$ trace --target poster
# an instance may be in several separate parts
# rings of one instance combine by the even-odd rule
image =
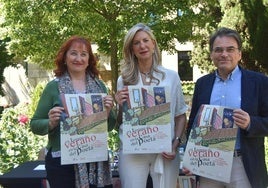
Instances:
[[[71,164],[93,162],[100,161],[104,161],[108,159],[107,147],[107,113],[105,110],[103,102],[103,97],[107,95],[103,93],[96,93],[92,94],[61,94],[61,100],[65,109],[65,113],[62,116],[60,125],[61,139],[61,164]]]
[[[170,92],[168,88],[163,86],[144,86],[140,87],[134,86],[128,86],[128,93],[129,91],[128,99],[123,105],[123,148],[123,153],[160,153],[164,151],[168,152],[172,152],[171,139],[171,129],[170,98]]]
[[[183,160],[183,165],[188,169],[194,174],[213,179],[219,181],[229,183],[230,181],[231,172],[233,160],[233,155],[237,133],[238,129],[234,122],[233,117],[233,109],[228,107],[209,105],[202,105],[199,110],[196,117],[187,143]]]

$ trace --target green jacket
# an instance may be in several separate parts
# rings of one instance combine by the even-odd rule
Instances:
[[[51,131],[48,130],[49,120],[48,113],[50,109],[56,106],[62,106],[59,96],[60,95],[58,87],[58,83],[56,79],[54,79],[47,84],[41,96],[35,112],[32,118],[30,123],[31,129],[34,134],[41,135],[47,135],[48,133],[48,140],[47,149],[51,149],[53,151],[60,151],[60,126],[58,126],[54,129]],[[111,110],[108,120],[108,130],[112,130],[113,129],[116,122],[116,116],[115,111]],[[107,93],[107,90],[104,84],[100,80],[100,82]]]

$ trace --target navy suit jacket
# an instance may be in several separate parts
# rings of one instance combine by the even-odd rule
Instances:
[[[240,129],[240,140],[241,146],[242,158],[246,173],[253,188],[267,188],[268,183],[268,179],[266,166],[265,161],[265,156],[264,137],[268,135],[268,77],[262,74],[240,68],[242,72],[241,85],[241,109],[247,112],[250,116],[250,127],[248,131]],[[213,86],[215,79],[215,73],[211,73],[200,78],[196,81],[195,88],[192,103],[191,113],[190,113],[187,131],[187,135],[188,137],[195,117],[199,108],[203,104],[209,104]]]

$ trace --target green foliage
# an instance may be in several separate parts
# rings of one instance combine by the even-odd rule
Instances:
[[[215,68],[214,64],[211,62],[209,54],[209,47],[207,41],[204,40],[207,39],[208,41],[208,37],[205,38],[205,39],[195,42],[196,47],[194,49],[191,54],[192,54],[192,56],[190,62],[193,65],[198,65],[198,68],[203,72],[210,72],[214,70]]]
[[[109,132],[108,139],[108,148],[114,152],[117,152],[119,149],[120,140],[119,137],[119,131],[115,129],[113,129],[113,130]]]
[[[267,1],[251,0],[241,3],[241,0],[224,0],[220,1],[216,0],[200,1],[200,14],[206,14],[207,22],[201,27],[195,27],[193,33],[192,39],[195,47],[192,53],[192,58],[190,62],[193,65],[197,65],[204,71],[210,72],[214,69],[209,56],[208,44],[209,36],[213,32],[219,27],[229,27],[236,30],[240,33],[243,43],[243,51],[241,63],[242,66],[249,69],[262,72],[268,72],[268,64],[266,63],[268,55],[267,53],[268,45],[266,41],[268,38],[268,10]]]
[[[182,81],[182,84],[181,82],[182,86],[183,94],[186,95],[192,96],[194,92],[194,90],[195,82],[189,81]]]
[[[47,82],[39,82],[35,88],[34,89],[31,95],[31,102],[29,106],[29,114],[33,115],[35,111],[39,101],[41,95],[45,87],[46,83]]]
[[[10,49],[17,57],[21,57],[27,61],[40,64],[40,66],[49,69],[53,68],[53,62],[55,54],[63,41],[71,35],[80,35],[88,37],[99,46],[99,51],[111,57],[110,61],[112,70],[112,86],[113,94],[116,90],[116,83],[118,76],[119,62],[122,57],[121,51],[125,32],[138,22],[143,22],[151,26],[154,31],[161,49],[175,52],[175,39],[181,42],[187,41],[191,35],[192,27],[195,25],[202,24],[205,19],[200,20],[202,16],[196,14],[191,7],[197,6],[199,2],[190,1],[164,0],[153,1],[151,0],[141,1],[123,0],[101,0],[97,1],[91,0],[83,0],[77,1],[73,0],[61,1],[28,0],[24,1],[20,0],[0,0],[3,5],[1,12],[5,20],[2,26],[6,30],[5,35],[11,36]]]
[[[267,50],[268,52],[268,28],[267,30],[268,24],[268,6],[267,1],[254,0],[245,0],[241,5],[242,10],[245,12],[245,19],[246,19],[245,23],[248,27],[249,38],[249,42],[252,49],[252,52],[249,57],[251,61],[246,63],[254,70],[259,70],[263,72],[268,72],[268,66],[267,62],[268,56]]]
[[[31,115],[29,112],[29,104],[18,104],[17,106],[8,108],[3,111],[0,123],[0,174],[7,172],[11,169],[22,163],[26,161],[32,160],[36,160],[39,152],[41,148],[45,146],[46,139],[33,134],[30,130],[29,119]]]
[[[3,82],[4,84],[4,74],[3,76],[4,70],[6,67],[14,65],[15,64],[11,63],[11,58],[12,60],[13,55],[8,54],[6,47],[7,46],[7,42],[11,41],[10,40],[9,38],[5,38],[4,40],[0,40],[0,95],[3,95],[3,91],[1,85]]]
[[[18,165],[26,161],[32,160],[36,160],[38,156],[39,150],[46,145],[47,141],[47,137],[43,137],[35,135],[31,132],[29,122],[37,106],[37,104],[44,88],[45,83],[39,83],[35,88],[31,96],[31,101],[29,104],[23,103],[18,104],[17,106],[8,108],[3,110],[0,125],[0,174],[4,173],[8,171]]]

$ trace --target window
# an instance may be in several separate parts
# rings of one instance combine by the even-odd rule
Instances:
[[[190,52],[192,51],[178,51],[178,72],[182,81],[192,81],[193,79],[193,74],[192,67],[190,65]]]

